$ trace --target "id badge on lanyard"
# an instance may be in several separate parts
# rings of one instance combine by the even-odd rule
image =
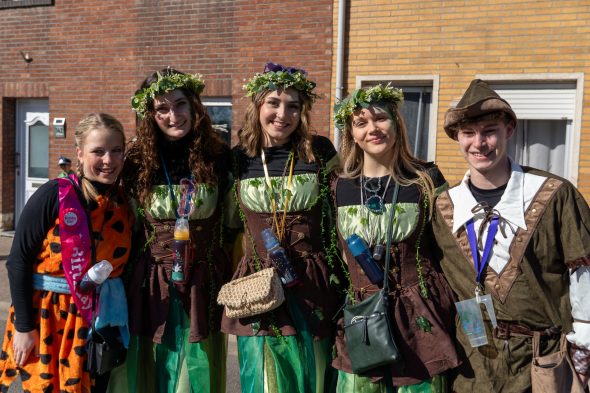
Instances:
[[[462,327],[468,338],[472,347],[476,347],[486,345],[488,341],[480,304],[483,304],[494,328],[498,325],[497,324],[492,297],[488,294],[484,295],[481,284],[481,277],[486,267],[499,223],[498,216],[491,219],[481,259],[478,250],[473,220],[469,220],[466,225],[469,240],[472,253],[476,276],[475,296],[476,297],[455,303],[461,322]]]

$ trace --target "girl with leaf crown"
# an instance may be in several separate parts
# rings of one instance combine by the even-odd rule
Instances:
[[[134,337],[128,359],[128,388],[130,392],[225,392],[225,372],[227,337],[220,332],[221,308],[216,303],[217,292],[231,274],[231,265],[222,243],[223,198],[229,189],[229,149],[216,134],[200,97],[205,85],[200,75],[183,73],[170,67],[150,74],[132,99],[132,106],[137,114],[137,137],[127,155],[124,173],[124,185],[136,203],[136,211],[140,225],[138,229],[138,258],[131,277],[129,288],[131,329]]]
[[[432,206],[435,196],[447,187],[447,183],[435,164],[425,162],[413,156],[408,147],[408,133],[399,109],[403,99],[402,91],[393,87],[379,85],[371,88],[355,90],[351,95],[335,105],[335,124],[343,131],[340,155],[344,160],[337,179],[332,184],[337,212],[338,233],[347,264],[349,303],[358,303],[377,293],[383,285],[383,263],[386,258],[387,235],[392,209],[394,210],[390,255],[389,288],[389,316],[392,321],[394,338],[401,356],[400,362],[371,369],[361,375],[353,373],[351,362],[346,346],[343,317],[339,320],[336,341],[337,355],[332,365],[339,370],[337,392],[447,392],[445,371],[459,365],[453,342],[453,296],[439,269],[431,225]],[[380,274],[367,273],[355,259],[348,244],[358,237],[368,250],[369,259]]]
[[[221,326],[224,332],[237,335],[241,385],[244,392],[279,392],[290,393],[329,392],[333,374],[330,366],[334,328],[331,319],[341,303],[339,264],[336,260],[335,236],[332,232],[328,174],[337,162],[336,150],[328,139],[313,134],[310,123],[310,109],[317,96],[313,91],[316,84],[309,80],[304,70],[284,67],[274,63],[267,63],[264,72],[255,75],[244,87],[251,100],[247,110],[243,128],[238,132],[239,145],[233,150],[236,206],[244,228],[243,242],[244,254],[234,274],[234,280],[273,266],[268,256],[261,232],[270,229],[285,250],[295,280],[283,282],[286,301],[274,310],[245,318],[230,318],[225,315]]]

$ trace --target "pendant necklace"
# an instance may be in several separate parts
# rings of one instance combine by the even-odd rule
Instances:
[[[382,259],[386,248],[381,244],[377,244],[378,223],[372,223],[372,215],[382,215],[385,210],[384,199],[391,180],[391,176],[389,176],[381,196],[379,192],[381,189],[381,177],[378,178],[378,183],[376,187],[369,184],[369,180],[364,180],[364,176],[361,174],[360,181],[360,189],[361,205],[365,207],[367,212],[367,216],[366,225],[367,225],[366,234],[368,245],[373,251],[373,258],[378,261]],[[372,195],[365,199],[365,191],[372,193]]]
[[[368,178],[364,181],[365,177],[361,174],[361,193],[364,194],[364,192],[370,193],[374,195],[367,196],[364,205],[367,209],[373,213],[378,215],[383,214],[384,210],[384,200],[385,194],[390,183],[391,176],[389,176],[382,195],[379,195],[379,191],[381,191],[381,177],[377,177],[377,185],[372,184],[370,179]]]

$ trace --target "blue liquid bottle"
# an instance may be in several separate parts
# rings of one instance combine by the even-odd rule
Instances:
[[[297,274],[294,270],[288,258],[284,249],[280,244],[272,229],[269,228],[262,230],[261,235],[269,257],[279,274],[282,284],[289,288],[300,283],[300,280]]]
[[[361,267],[367,276],[371,283],[376,284],[382,283],[384,274],[382,268],[376,263],[371,254],[371,253],[364,240],[356,234],[351,234],[346,240],[349,248],[356,261]]]

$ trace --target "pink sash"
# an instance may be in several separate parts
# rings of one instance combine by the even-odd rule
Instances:
[[[71,175],[67,178],[57,178],[59,187],[59,226],[63,271],[78,310],[86,322],[90,325],[92,321],[92,294],[82,294],[76,291],[77,285],[90,265],[91,255],[91,241],[88,224],[87,214],[81,203],[72,180],[78,186],[78,180],[75,175]]]

